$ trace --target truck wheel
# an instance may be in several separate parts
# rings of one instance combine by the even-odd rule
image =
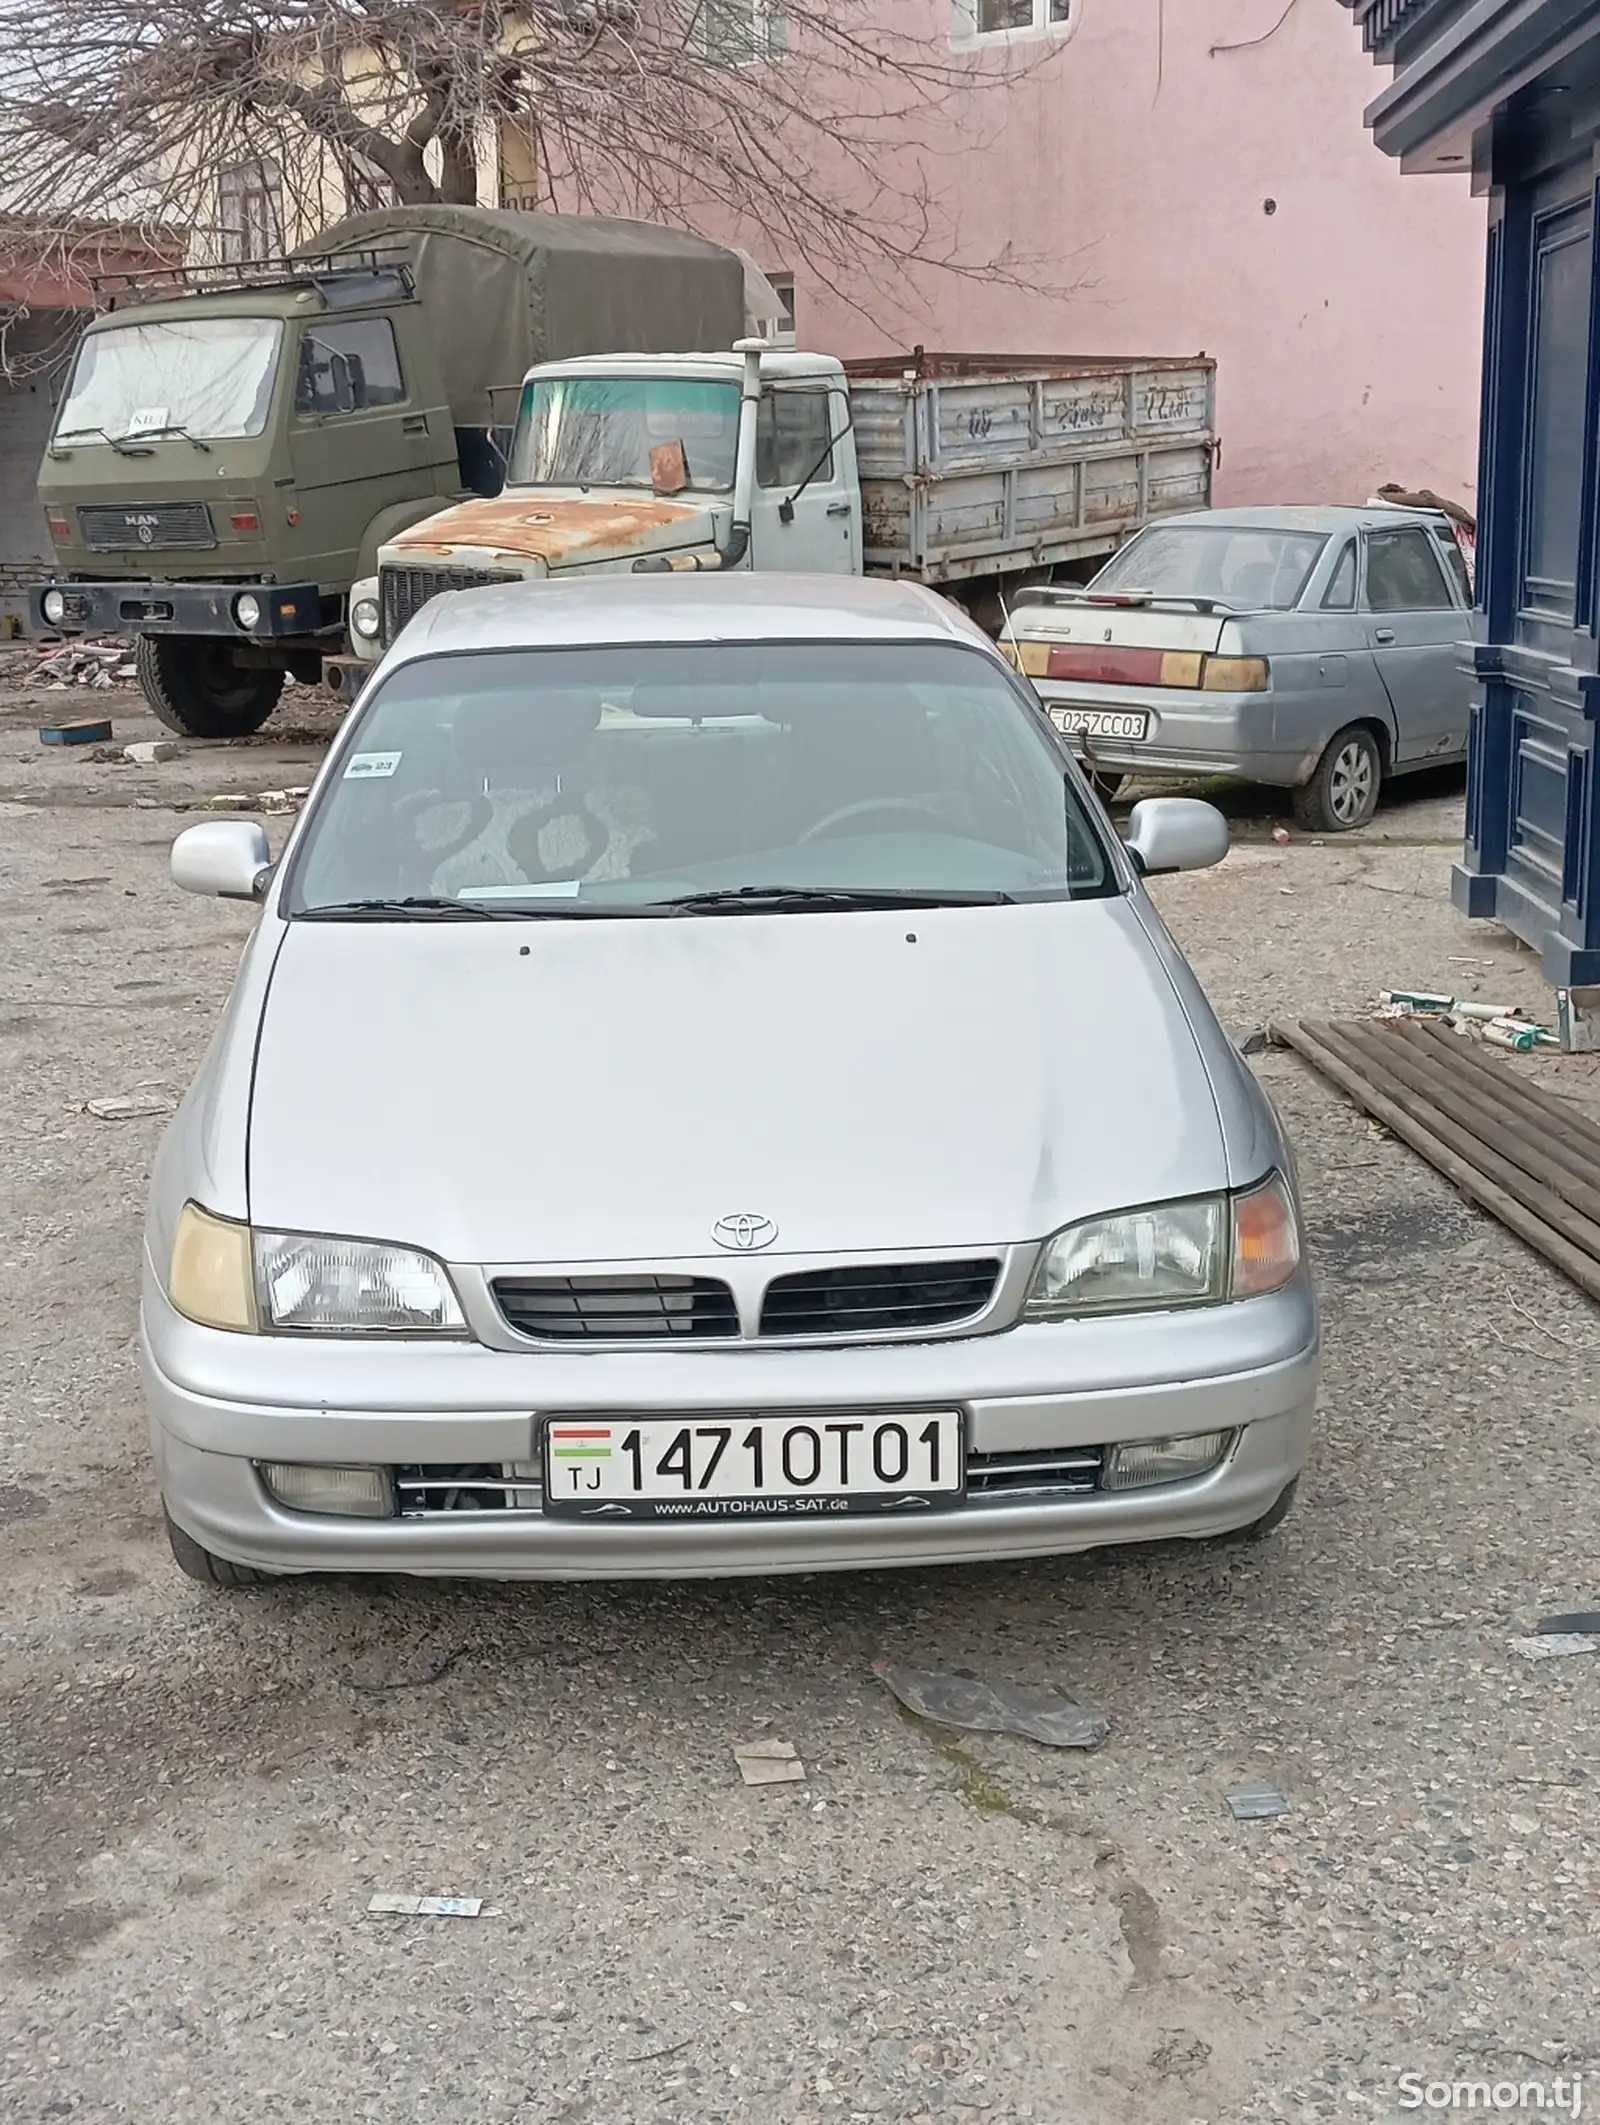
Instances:
[[[278,703],[286,676],[282,670],[240,666],[227,644],[181,637],[139,636],[136,651],[136,666],[141,688],[155,715],[166,727],[182,735],[211,739],[242,738],[261,727]]]
[[[1374,732],[1364,725],[1350,725],[1336,733],[1325,749],[1309,782],[1292,793],[1292,810],[1300,827],[1322,833],[1344,832],[1365,825],[1375,812],[1382,778],[1382,756]]]

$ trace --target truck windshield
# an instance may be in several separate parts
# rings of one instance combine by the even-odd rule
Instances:
[[[511,456],[510,483],[516,485],[653,487],[651,451],[663,445],[680,444],[691,487],[727,491],[733,484],[740,398],[737,385],[680,378],[546,377],[525,384]]]
[[[1116,876],[1072,769],[1018,684],[987,651],[935,643],[762,641],[458,652],[404,663],[376,687],[308,820],[287,886],[286,913],[344,919],[688,914],[895,904],[909,897],[945,905],[1056,901],[1116,892]],[[596,628],[604,631],[604,598],[595,597]]]
[[[1296,605],[1326,541],[1324,535],[1241,525],[1153,525],[1120,549],[1093,580],[1094,590],[1142,590],[1168,597],[1205,597],[1241,610],[1286,610]]]
[[[58,443],[98,433],[117,439],[182,432],[192,438],[217,439],[259,435],[266,424],[283,328],[279,320],[244,317],[196,317],[120,325],[89,333],[82,342],[54,433]]]

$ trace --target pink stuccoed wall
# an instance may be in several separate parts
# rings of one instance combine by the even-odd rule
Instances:
[[[1042,256],[1039,281],[1076,286],[1064,297],[922,273],[921,296],[902,274],[850,288],[870,322],[750,232],[763,265],[796,270],[799,344],[852,357],[909,346],[1003,352],[1214,354],[1219,364],[1220,502],[1360,501],[1387,479],[1474,503],[1484,210],[1463,178],[1402,176],[1363,130],[1362,107],[1383,85],[1344,9],[1327,1],[1238,0],[1079,0],[1069,35],[975,57],[965,137],[993,136],[993,144],[934,157],[907,150],[938,190],[965,259]],[[930,0],[927,29],[948,50],[952,0]]]

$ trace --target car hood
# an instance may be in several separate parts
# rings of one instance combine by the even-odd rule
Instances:
[[[482,924],[294,922],[278,955],[261,1025],[249,1128],[250,1213],[256,1224],[412,1242],[453,1261],[534,1264],[708,1255],[717,1219],[746,1212],[776,1224],[775,1253],[987,1246],[1037,1237],[1087,1214],[1226,1186],[1224,1142],[1209,1078],[1172,981],[1126,899],[996,908]]]

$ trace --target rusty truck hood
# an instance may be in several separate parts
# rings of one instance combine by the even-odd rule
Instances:
[[[585,497],[523,493],[460,503],[398,534],[389,547],[400,566],[429,561],[465,562],[487,568],[517,567],[540,561],[548,571],[628,561],[641,554],[711,545],[717,532],[716,512],[704,505],[663,500],[649,495],[593,495]]]

